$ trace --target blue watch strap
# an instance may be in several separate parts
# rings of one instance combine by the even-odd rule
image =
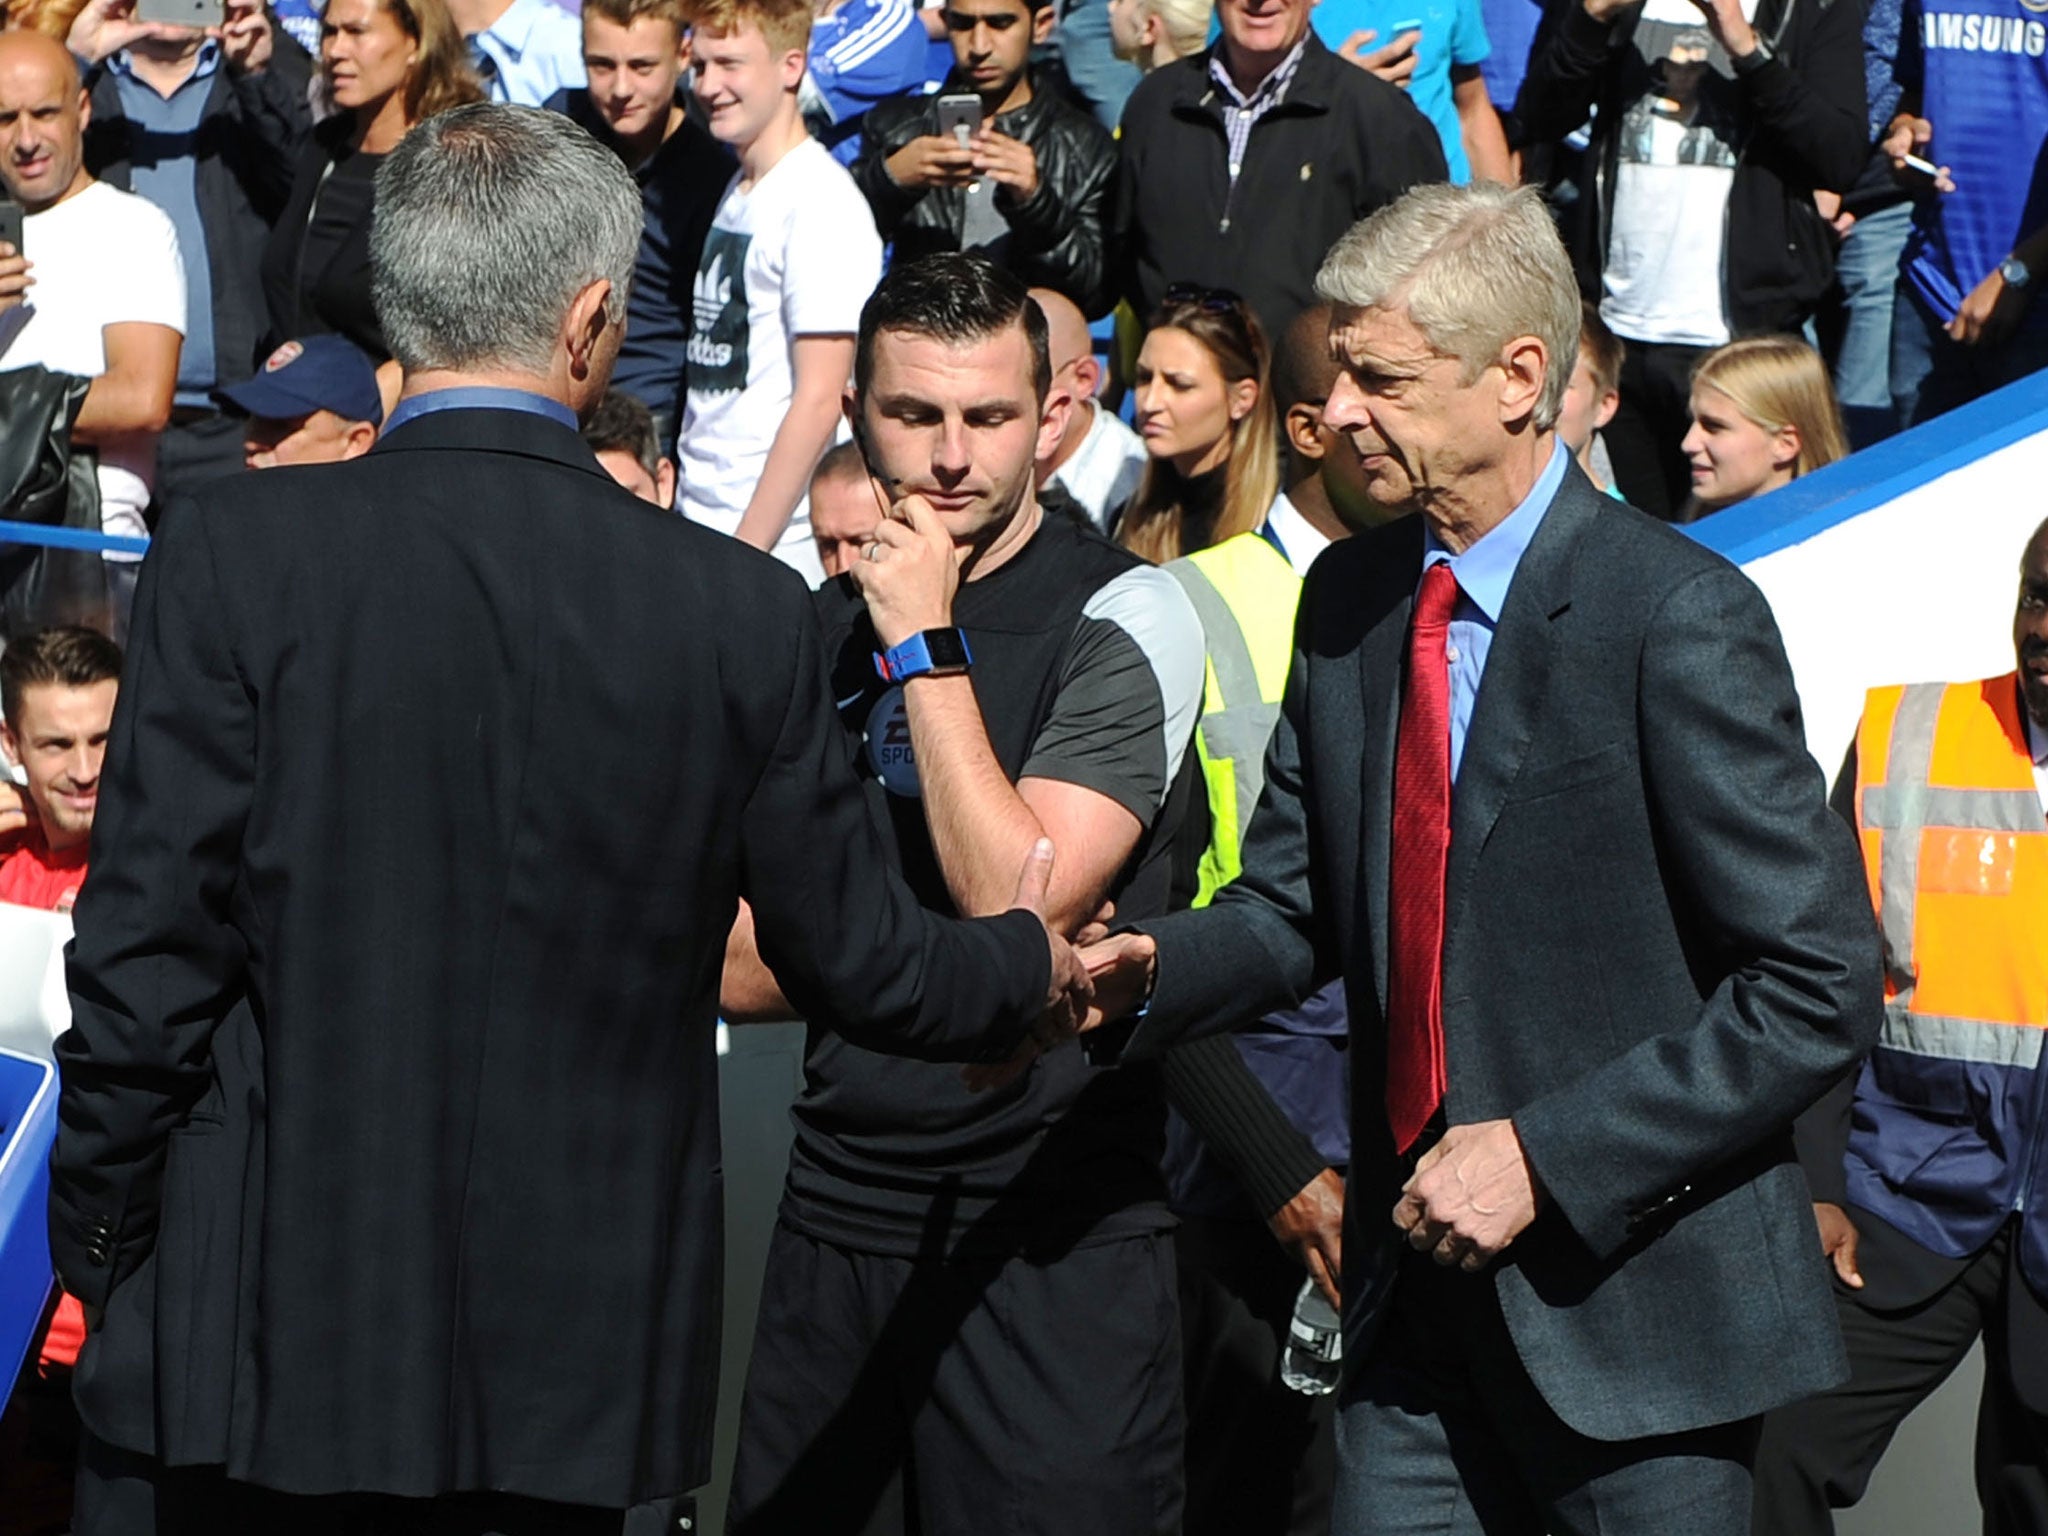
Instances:
[[[949,631],[921,631],[874,657],[876,670],[885,681],[897,682],[935,671],[964,671],[972,659],[964,633],[956,628]],[[934,659],[928,637],[935,633],[944,636],[950,635],[958,645],[959,662],[941,662]]]

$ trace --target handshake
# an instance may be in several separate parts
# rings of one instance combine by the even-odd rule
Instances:
[[[1002,1086],[1024,1073],[1038,1056],[1068,1040],[1137,1011],[1149,997],[1155,977],[1156,952],[1153,940],[1142,934],[1109,935],[1106,924],[1114,911],[1107,906],[1069,941],[1052,928],[1047,919],[1047,900],[1054,858],[1053,843],[1041,837],[1027,856],[1011,908],[1032,912],[1044,929],[1051,959],[1045,1004],[1017,1049],[1007,1061],[972,1065],[963,1072],[969,1088],[978,1092]]]

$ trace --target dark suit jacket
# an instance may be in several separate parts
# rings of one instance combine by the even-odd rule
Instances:
[[[290,1492],[492,1490],[613,1507],[683,1491],[706,1478],[718,1358],[721,1194],[713,1025],[724,943],[741,892],[754,902],[764,951],[801,1010],[846,1020],[855,1039],[940,1058],[1005,1051],[1043,994],[1046,941],[1027,915],[967,925],[926,915],[888,867],[839,739],[809,593],[776,562],[621,492],[570,429],[529,415],[457,410],[406,423],[358,463],[234,477],[172,506],[144,570],[71,961],[74,1025],[58,1044],[63,1084],[51,1193],[53,1255],[66,1286],[107,1316],[79,1363],[78,1402],[102,1438]]]
[[[1602,1440],[1634,1438],[1732,1420],[1828,1386],[1845,1370],[1804,1181],[1793,1158],[1789,1124],[1874,1041],[1880,1014],[1878,947],[1852,838],[1826,808],[1821,776],[1804,748],[1792,680],[1768,606],[1745,577],[1686,537],[1600,497],[1573,467],[1519,566],[1494,636],[1455,791],[1442,977],[1450,1124],[1513,1117],[1549,1204],[1490,1271],[1520,1356],[1547,1401],[1571,1427]],[[1344,975],[1352,1020],[1354,1132],[1345,1274],[1352,1350],[1370,1346],[1402,1249],[1389,1217],[1403,1176],[1384,1116],[1390,798],[1403,652],[1421,557],[1421,523],[1407,519],[1335,546],[1315,565],[1302,596],[1294,662],[1240,876],[1207,910],[1143,925],[1159,939],[1158,991],[1128,1050],[1142,1057],[1175,1033],[1211,1031],[1297,1000],[1331,970]]]

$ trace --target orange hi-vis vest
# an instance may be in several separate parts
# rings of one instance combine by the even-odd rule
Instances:
[[[2044,1039],[2048,1039],[2048,821],[2037,786],[2016,672],[1979,682],[1894,686],[1870,691],[1857,739],[1857,821],[1866,871],[1885,946],[1885,1019],[1879,1043],[1858,1084],[1847,1167],[1850,1198],[1935,1252],[1960,1257],[1979,1249],[2014,1211],[2029,1217],[2021,1254],[2031,1282],[2048,1292],[2048,1229],[2031,1220]]]

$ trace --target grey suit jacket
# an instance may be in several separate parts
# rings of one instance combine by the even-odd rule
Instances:
[[[1599,496],[1573,467],[1519,566],[1494,637],[1455,787],[1443,980],[1450,1124],[1512,1117],[1549,1201],[1490,1271],[1520,1357],[1545,1399],[1571,1427],[1602,1440],[1628,1439],[1730,1421],[1825,1388],[1847,1374],[1805,1185],[1792,1153],[1790,1123],[1874,1043],[1880,1015],[1879,947],[1852,837],[1826,807],[1822,776],[1804,748],[1794,683],[1769,608],[1745,576],[1682,534]],[[1125,1059],[1294,1003],[1331,974],[1343,975],[1352,1019],[1354,1139],[1346,1249],[1347,1336],[1356,1359],[1374,1338],[1402,1248],[1390,1218],[1403,1174],[1383,1113],[1391,788],[1405,638],[1421,561],[1422,525],[1412,517],[1331,548],[1310,573],[1300,606],[1293,666],[1239,877],[1209,908],[1140,925],[1159,941],[1158,988]]]

